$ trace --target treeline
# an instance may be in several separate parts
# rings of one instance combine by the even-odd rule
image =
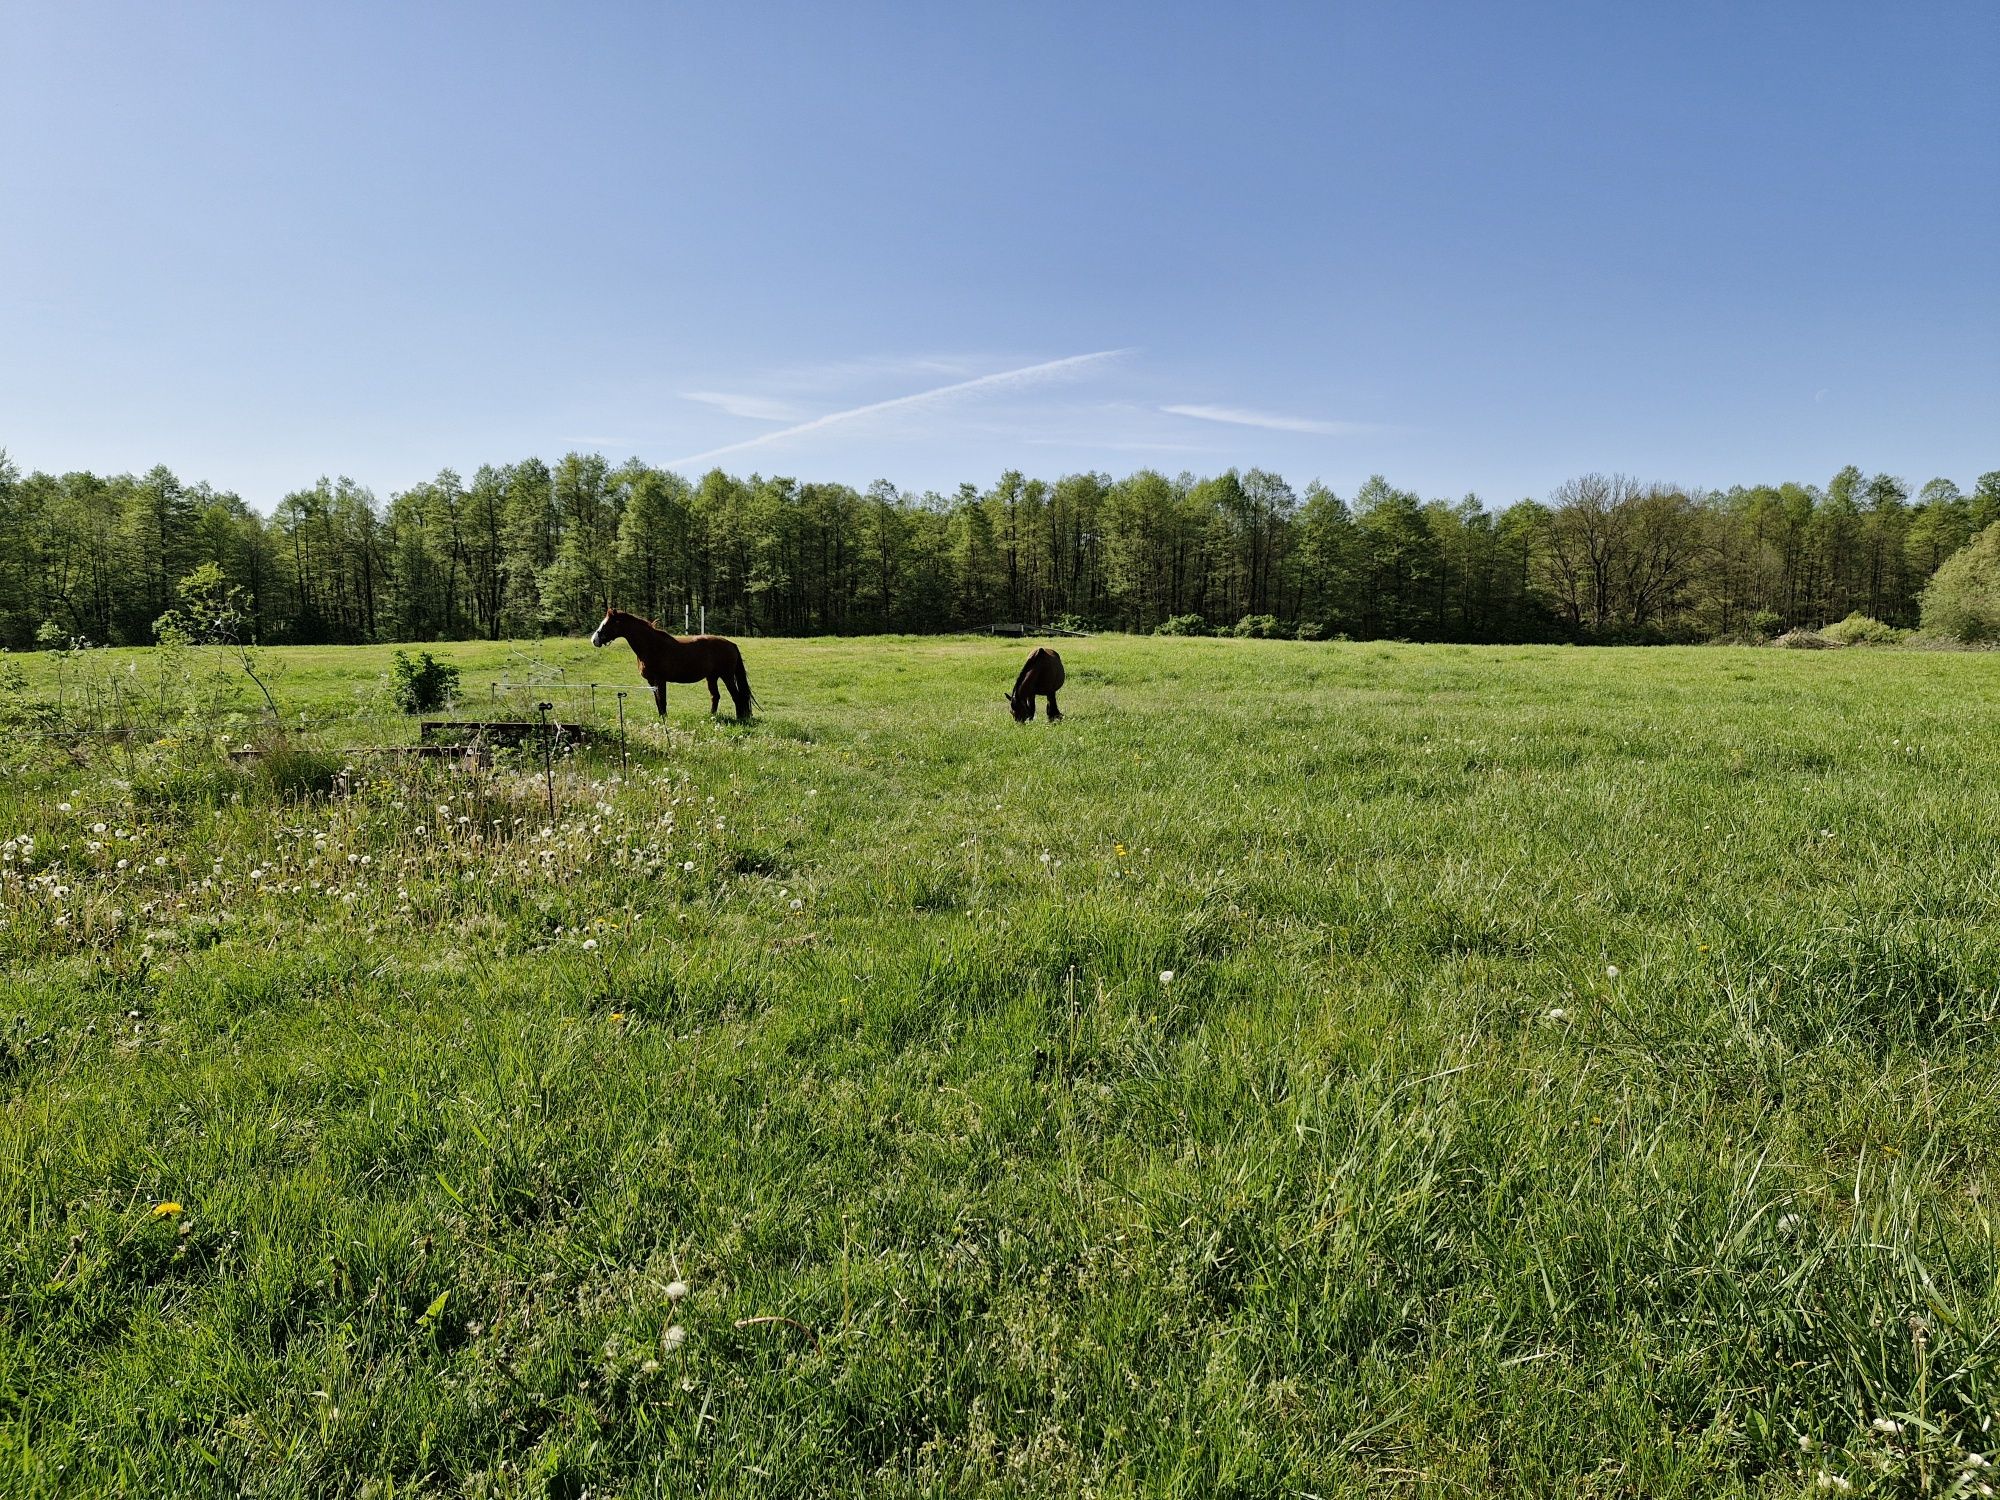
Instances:
[[[1012,621],[1132,630],[1213,626],[1419,640],[1694,640],[1824,625],[1858,611],[1895,626],[1916,624],[1918,593],[1940,562],[2000,515],[2000,470],[1980,476],[1969,493],[1945,478],[1922,486],[1848,467],[1823,487],[1794,483],[1699,492],[1594,474],[1497,510],[1475,498],[1429,501],[1376,477],[1345,498],[1316,483],[1301,491],[1263,470],[1208,476],[1074,474],[1050,482],[1009,471],[994,486],[945,495],[710,472],[697,482],[635,461],[615,467],[588,453],[439,475],[386,502],[344,478],[293,492],[266,517],[235,496],[156,468],[142,476],[23,474],[0,453],[0,644],[14,650],[79,637],[103,644],[146,644],[194,571],[210,564],[233,589],[250,639],[302,643],[524,637],[587,630],[608,599],[676,626],[705,607],[710,628],[748,634],[936,632]]]

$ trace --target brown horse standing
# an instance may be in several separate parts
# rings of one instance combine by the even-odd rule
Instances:
[[[1038,647],[1031,653],[1019,674],[1012,691],[1006,695],[1016,722],[1027,722],[1034,718],[1037,695],[1046,696],[1048,700],[1048,717],[1052,723],[1061,719],[1056,694],[1065,682],[1064,668],[1059,653],[1045,647]]]
[[[738,646],[730,639],[706,634],[682,639],[631,613],[607,607],[603,621],[589,639],[593,647],[602,647],[619,638],[627,639],[639,660],[641,677],[651,686],[660,718],[665,716],[667,684],[706,681],[711,697],[711,714],[719,710],[718,681],[728,688],[740,719],[748,719],[755,703]]]

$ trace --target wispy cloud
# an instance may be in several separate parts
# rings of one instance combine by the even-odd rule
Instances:
[[[1167,413],[1207,421],[1270,430],[1331,436],[1371,434],[1381,430],[1373,424],[1304,418],[1243,408],[1201,404],[1164,405],[1161,410]]]
[[[727,392],[688,391],[680,393],[683,399],[716,408],[731,416],[767,421],[798,421],[801,415],[795,404],[773,397]]]
[[[789,427],[671,461],[668,466],[678,468],[704,463],[721,456],[771,444],[880,413],[915,409],[974,392],[988,392],[1076,374],[1091,366],[1114,358],[1124,350],[1109,350],[1077,355],[943,385],[928,390],[825,414]]]

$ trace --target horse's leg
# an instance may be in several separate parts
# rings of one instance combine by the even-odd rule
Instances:
[[[1047,694],[1048,702],[1048,718],[1050,722],[1057,722],[1062,718],[1057,702],[1056,694],[1052,691]]]
[[[663,719],[666,713],[666,688],[664,683],[654,685],[653,691],[658,716]]]
[[[714,675],[710,675],[706,680],[711,697],[711,716],[715,715],[719,711],[720,694],[718,688],[718,680]]]

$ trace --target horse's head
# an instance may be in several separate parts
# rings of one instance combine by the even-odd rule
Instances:
[[[1035,701],[1033,693],[1023,690],[1015,690],[1002,695],[1009,705],[1013,718],[1018,722],[1027,722],[1033,719],[1035,708]]]
[[[626,635],[627,617],[624,612],[613,608],[607,602],[603,620],[590,638],[592,647],[602,647]]]

